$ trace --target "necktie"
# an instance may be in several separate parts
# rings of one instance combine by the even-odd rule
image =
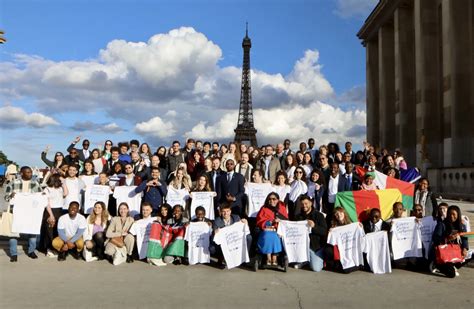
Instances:
[[[229,183],[231,180],[231,173],[228,173],[227,179]]]

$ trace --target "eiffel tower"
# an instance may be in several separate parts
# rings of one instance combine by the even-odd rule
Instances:
[[[257,131],[254,126],[252,106],[251,85],[250,62],[250,55],[251,41],[248,35],[248,22],[246,28],[246,35],[243,40],[242,45],[244,53],[243,60],[242,75],[241,90],[239,114],[237,128],[234,130],[235,134],[234,142],[240,143],[248,140],[252,146],[258,146],[256,135]]]

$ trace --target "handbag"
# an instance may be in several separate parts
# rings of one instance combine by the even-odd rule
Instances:
[[[461,248],[459,244],[446,244],[442,245],[438,245],[435,250],[436,252],[436,264],[455,263],[459,263],[463,261],[463,258],[461,252]]]
[[[2,215],[0,221],[0,236],[13,237],[19,237],[19,233],[12,233],[12,229],[13,215],[10,211],[10,204],[8,203],[7,211],[2,213]]]
[[[110,239],[110,241],[111,243],[119,248],[121,248],[125,246],[124,241],[124,240],[123,236],[117,236],[119,237],[114,237]]]

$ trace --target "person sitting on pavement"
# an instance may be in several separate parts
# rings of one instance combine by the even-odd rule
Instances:
[[[84,240],[85,244],[84,253],[84,258],[87,262],[97,260],[104,260],[105,241],[106,239],[105,235],[105,231],[110,220],[111,219],[107,210],[104,202],[99,201],[94,204],[92,212],[87,219],[87,227],[83,235]]]
[[[61,216],[58,222],[58,236],[53,240],[52,245],[59,253],[58,257],[58,261],[62,261],[66,260],[67,254],[70,252],[75,259],[80,259],[80,254],[84,247],[83,234],[87,227],[87,222],[84,216],[78,213],[80,207],[78,202],[74,201],[69,203],[68,213]]]
[[[105,253],[109,258],[109,259],[114,265],[118,265],[123,261],[123,257],[126,256],[126,263],[132,263],[133,261],[132,254],[135,242],[135,238],[129,232],[134,220],[129,213],[128,203],[122,202],[118,208],[119,215],[113,218],[112,219],[106,233],[107,240],[106,241]]]
[[[438,222],[433,233],[433,237],[432,239],[434,247],[445,244],[459,244],[462,258],[466,258],[469,247],[467,238],[463,236],[460,236],[460,233],[466,232],[466,227],[462,222],[461,211],[458,206],[453,205],[448,207],[447,217],[445,220]],[[433,270],[434,273],[441,273],[450,278],[453,278],[459,275],[458,269],[463,265],[460,263],[446,263],[440,264],[436,263],[436,269]]]

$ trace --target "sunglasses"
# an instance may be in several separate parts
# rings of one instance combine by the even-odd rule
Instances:
[[[112,146],[112,144],[111,143],[107,143],[104,145],[108,146]]]
[[[295,174],[303,174],[303,172],[301,171],[295,171]]]
[[[269,198],[269,200],[278,200],[278,199],[274,197],[270,197],[272,198]]]

